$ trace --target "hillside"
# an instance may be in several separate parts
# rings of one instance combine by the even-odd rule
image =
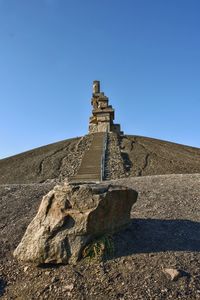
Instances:
[[[89,147],[91,141],[92,135],[87,135],[81,138],[70,139],[42,147],[4,159],[0,160],[0,184],[27,183],[41,183],[53,179],[59,180],[64,178],[68,178],[76,173],[78,169],[85,150]],[[153,175],[171,174],[200,173],[200,149],[151,138],[135,136],[125,136],[119,140],[119,144],[126,171],[122,176],[117,176],[117,171],[114,172],[117,178],[122,177]],[[111,158],[115,165],[114,151],[111,151]],[[111,179],[113,178],[111,173]]]
[[[200,173],[200,149],[192,147],[161,140],[151,138],[136,136],[122,136],[121,143],[121,148],[124,153],[127,157],[130,162],[130,169],[129,176],[157,175],[171,174]]]
[[[63,141],[42,147],[4,159],[0,161],[0,295],[4,300],[17,299],[46,299],[55,300],[59,299],[92,300],[116,299],[123,300],[166,300],[170,299],[193,300],[200,299],[200,278],[199,274],[200,256],[200,225],[199,221],[200,211],[200,149],[145,137],[133,136],[122,136],[118,139],[115,134],[109,133],[108,138],[107,165],[108,172],[107,179],[112,179],[114,183],[130,187],[138,192],[138,200],[132,209],[130,226],[114,235],[114,256],[102,262],[94,261],[89,263],[82,260],[75,266],[54,266],[36,267],[18,262],[13,256],[13,251],[19,243],[28,225],[36,214],[43,195],[53,188],[56,183],[77,173],[85,152],[90,146],[93,138],[93,134],[82,137]],[[182,277],[174,282],[162,271],[166,268],[173,268],[182,270]]]
[[[86,136],[83,141],[83,138],[75,138],[62,141],[28,151],[11,157],[0,160],[0,184],[21,183],[40,183],[45,181],[49,179],[62,179],[62,177],[67,177],[72,175],[76,171],[79,166],[83,153],[87,148],[87,144],[90,138]]]

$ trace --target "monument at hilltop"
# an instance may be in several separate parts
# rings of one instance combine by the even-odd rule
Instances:
[[[92,112],[92,116],[90,117],[89,124],[89,133],[104,132],[112,132],[120,134],[124,134],[122,133],[120,128],[120,124],[114,124],[114,110],[112,106],[113,105],[109,105],[109,100],[107,96],[105,96],[103,92],[100,92],[100,81],[95,80],[94,82],[93,80],[93,92],[92,96],[91,103],[93,107]]]

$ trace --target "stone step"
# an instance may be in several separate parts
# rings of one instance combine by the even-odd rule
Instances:
[[[93,138],[89,149],[85,151],[80,167],[76,175],[72,176],[69,181],[85,182],[83,181],[100,181],[101,179],[101,162],[103,151],[103,147],[104,133],[95,133],[94,135],[93,133]]]
[[[98,182],[96,181],[100,181],[99,176],[99,175],[94,176],[93,174],[93,176],[85,174],[85,176],[72,176],[70,180],[70,182],[84,182],[89,181],[89,182],[93,181]]]
[[[83,171],[87,172],[88,170],[88,172],[97,170],[100,171],[101,169],[99,165],[95,166],[87,167],[81,167],[83,168],[79,169],[78,173],[79,173]]]
[[[78,176],[78,180],[79,179],[83,178],[81,179],[85,178],[87,179],[88,178],[89,179],[94,178],[98,179],[99,178],[99,174],[80,174],[77,176],[73,176],[73,179],[77,179]]]
[[[93,172],[82,172],[78,173],[78,177],[80,174],[81,176],[86,174],[89,175],[96,175],[94,176],[98,175],[99,177],[100,172],[94,170]],[[76,174],[75,176],[77,176]]]

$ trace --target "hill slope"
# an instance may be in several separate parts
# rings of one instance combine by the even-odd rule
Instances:
[[[151,138],[136,136],[124,136],[121,140],[121,146],[122,150],[129,161],[130,169],[129,176],[158,175],[171,174],[200,173],[200,149],[192,147],[161,140]]]
[[[60,179],[71,176],[77,172],[80,163],[85,150],[89,147],[92,136],[88,134],[82,138],[70,139],[35,149],[15,156],[0,160],[0,184],[27,183],[41,183],[51,179]],[[200,173],[200,149],[145,137],[133,136],[125,136],[121,137],[119,142],[122,156],[127,167],[127,173],[122,177],[150,175],[175,174],[190,173]]]
[[[117,179],[115,183],[131,187],[139,193],[138,200],[132,211],[132,220],[130,227],[114,234],[115,256],[102,263],[97,262],[89,263],[82,261],[75,266],[66,266],[38,268],[28,264],[24,265],[12,258],[13,251],[20,241],[28,225],[36,213],[42,197],[55,185],[56,181],[72,175],[77,172],[85,150],[89,148],[92,135],[64,141],[29,151],[0,161],[0,239],[1,243],[0,252],[0,298],[5,299],[74,299],[79,300],[128,299],[132,300],[171,299],[192,300],[199,299],[200,291],[200,278],[199,274],[200,254],[200,225],[199,221],[200,209],[200,174],[179,174],[183,173],[200,173],[200,149],[195,148],[149,138],[134,136],[122,136],[119,141],[119,146],[126,171],[124,175],[129,178]],[[163,272],[163,268],[173,268],[185,270],[184,276],[175,282],[170,280]],[[118,159],[111,152],[113,162]],[[178,173],[173,175],[158,175],[158,174]]]
[[[45,146],[28,151],[17,155],[0,160],[0,184],[23,183],[41,183],[49,179],[62,179],[62,177],[67,177],[73,175],[76,171],[79,166],[83,154],[90,140],[90,137],[86,136],[83,138],[75,138],[66,140]]]

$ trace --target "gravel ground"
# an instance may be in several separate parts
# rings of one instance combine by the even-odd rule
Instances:
[[[113,133],[108,133],[108,137],[106,153],[105,174],[106,176],[104,177],[108,180],[113,180],[126,177],[126,171],[124,165],[124,161],[121,154],[120,143],[119,139],[117,135]]]
[[[146,176],[118,180],[113,182],[131,187],[139,192],[138,202],[133,206],[131,223],[127,228],[114,235],[115,252],[113,257],[102,262],[94,261],[81,261],[75,266],[48,266],[40,268],[27,264],[22,264],[13,259],[12,253],[23,235],[27,226],[35,215],[41,200],[42,195],[52,188],[54,184],[10,185],[0,185],[0,239],[1,243],[0,256],[0,298],[5,299],[84,299],[99,300],[103,299],[164,300],[172,299],[191,300],[200,299],[200,174],[182,175]],[[173,268],[182,270],[182,275],[177,281],[173,281],[163,272],[163,268]]]

